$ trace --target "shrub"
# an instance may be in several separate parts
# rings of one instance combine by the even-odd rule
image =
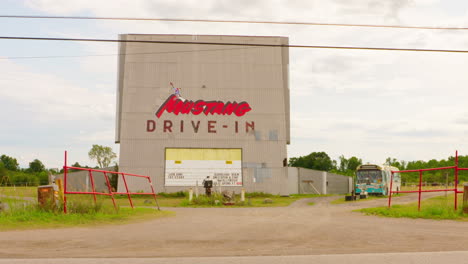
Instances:
[[[96,204],[91,202],[85,201],[73,201],[67,204],[67,211],[71,213],[80,214],[94,214],[100,212],[104,209],[102,202],[97,202]],[[114,208],[111,209],[114,210]]]
[[[225,198],[220,194],[218,193],[214,193],[210,196],[202,195],[200,195],[197,197],[194,196],[191,202],[187,201],[189,200],[184,200],[183,206],[184,205],[204,205],[215,206],[222,205],[223,202],[225,202]],[[219,201],[219,203],[215,202],[218,201]]]
[[[188,197],[188,192],[180,191],[172,193],[167,193],[163,192],[156,194],[159,196],[167,198],[179,198]]]
[[[267,193],[261,192],[252,192],[250,193],[246,193],[245,196],[247,198],[265,198],[274,197],[275,195]]]

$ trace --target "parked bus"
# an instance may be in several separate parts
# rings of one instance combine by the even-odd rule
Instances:
[[[398,171],[399,169],[395,167],[386,165],[379,165],[367,164],[358,166],[356,170],[355,185],[355,193],[357,194],[382,195],[388,195],[390,187],[391,175],[391,171]],[[399,191],[401,188],[401,178],[399,173],[394,173],[393,179],[392,190],[395,191]]]

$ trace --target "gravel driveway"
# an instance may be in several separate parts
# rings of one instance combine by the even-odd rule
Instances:
[[[318,197],[299,200],[288,207],[262,208],[166,208],[176,212],[176,216],[130,224],[90,227],[0,232],[0,258],[29,258],[134,257],[216,256],[266,255],[300,255],[323,254],[449,251],[468,250],[468,222],[426,220],[422,219],[402,219],[367,216],[351,211],[358,208],[385,205],[388,200],[380,199],[335,205],[329,202],[340,197]],[[417,199],[416,194],[394,198],[393,204],[411,202]],[[315,202],[314,207],[306,204],[311,201]],[[435,194],[424,194],[425,199]]]

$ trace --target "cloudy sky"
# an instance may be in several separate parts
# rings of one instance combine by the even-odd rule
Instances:
[[[314,151],[325,151],[336,160],[340,155],[361,157],[364,161],[382,163],[387,156],[405,160],[422,160],[447,158],[458,149],[461,155],[468,155],[468,54],[382,51],[309,49],[290,48],[291,126],[292,140],[288,150],[289,157],[308,154]],[[0,153],[16,157],[23,167],[37,157],[50,168],[63,166],[63,150],[70,150],[70,162],[78,161],[82,164],[95,165],[86,155],[92,144],[110,145],[118,153],[119,146],[114,144],[117,44],[95,43],[0,40]],[[234,1],[224,0],[99,0],[0,0],[0,15],[103,16],[116,17],[294,21],[337,23],[459,27],[468,27],[468,1],[462,0],[241,0]],[[290,37],[290,44],[468,50],[468,30],[429,30],[283,25],[167,22],[43,20],[0,18],[0,36],[19,36],[115,39],[121,33],[175,34],[273,35]]]

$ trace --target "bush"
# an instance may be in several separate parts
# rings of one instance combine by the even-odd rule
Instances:
[[[252,192],[250,193],[246,193],[245,196],[247,198],[267,198],[274,197],[275,195],[267,193],[261,192]]]
[[[92,202],[86,201],[72,201],[74,202],[67,203],[67,211],[71,213],[80,214],[94,214],[100,212],[101,212],[104,207],[102,206],[102,202],[97,202],[96,204]],[[111,209],[114,210],[114,208]]]
[[[215,206],[219,206],[221,205],[226,201],[222,194],[216,193],[212,193],[212,196],[200,195],[197,197],[194,196],[191,202],[185,199],[182,203],[182,205],[200,205]]]
[[[159,196],[167,198],[181,198],[188,197],[188,192],[180,191],[173,193],[167,193],[163,192],[156,194]]]
[[[11,184],[13,184],[19,186],[29,185],[30,186],[35,186],[39,185],[40,180],[38,176],[36,174],[32,174],[23,172],[10,172],[10,176]]]

